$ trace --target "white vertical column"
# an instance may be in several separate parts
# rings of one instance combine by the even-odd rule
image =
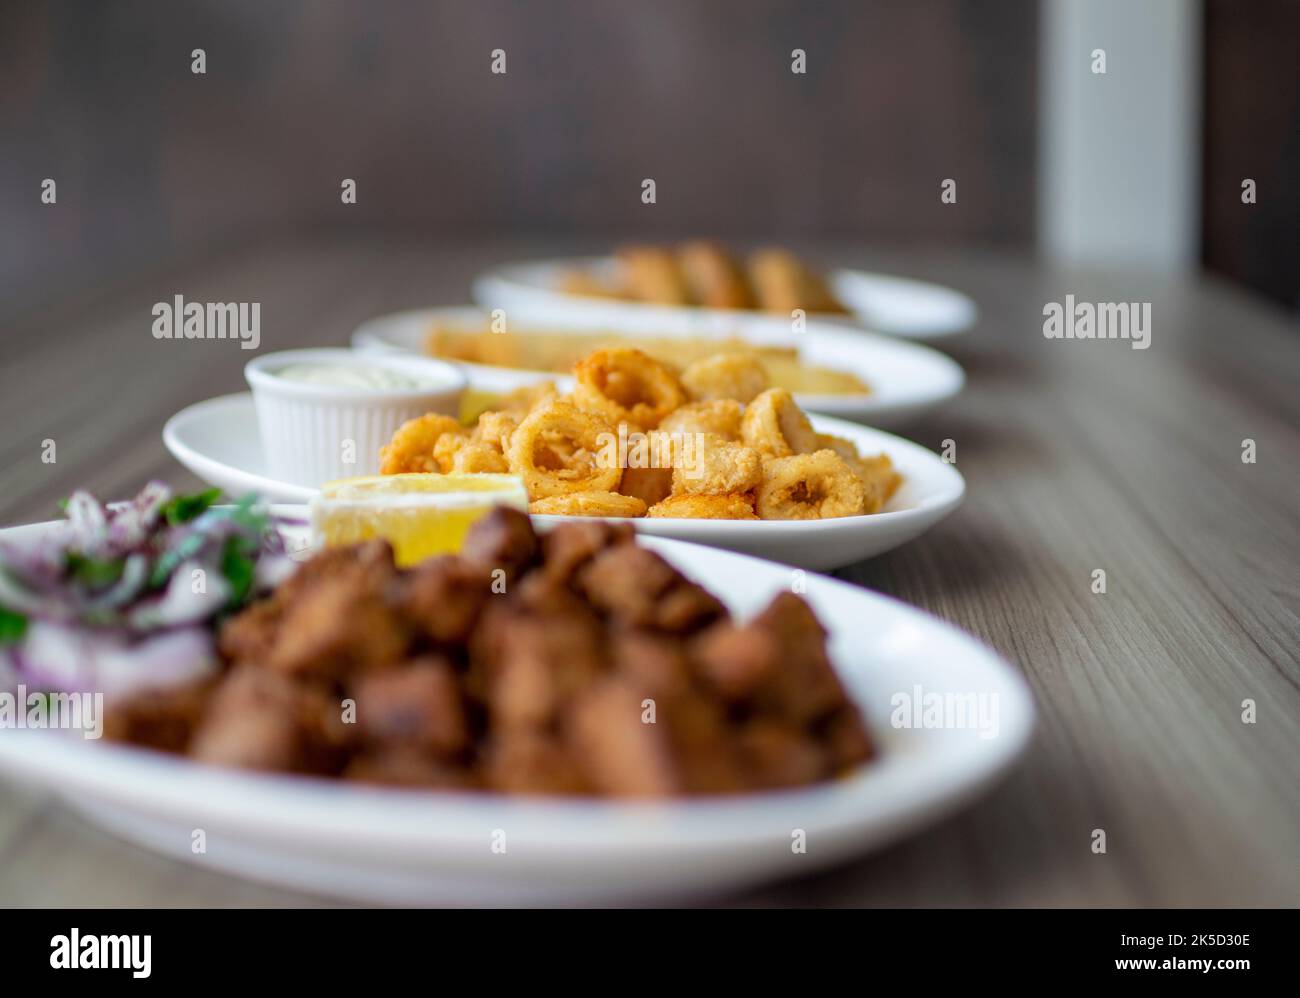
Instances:
[[[1141,266],[1172,270],[1194,266],[1199,258],[1200,134],[1203,12],[1201,0],[1043,0],[1040,51],[1040,147],[1038,221],[1040,247],[1051,258],[1065,262]],[[1094,50],[1104,51],[1105,73],[1095,72]]]

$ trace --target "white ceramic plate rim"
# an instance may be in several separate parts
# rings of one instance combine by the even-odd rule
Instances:
[[[788,320],[756,313],[691,306],[668,306],[580,296],[558,290],[555,278],[564,271],[582,269],[610,272],[614,259],[608,255],[559,259],[520,261],[500,265],[477,275],[472,286],[473,300],[487,307],[513,307],[526,316],[533,314],[557,318],[626,314],[628,321],[676,323],[683,326],[712,324],[737,314],[766,319],[784,327]],[[839,268],[827,273],[835,293],[853,310],[850,316],[816,315],[818,322],[848,325],[906,338],[934,340],[960,335],[976,323],[979,309],[970,297],[955,289],[932,282],[876,272]],[[935,312],[928,321],[913,319],[882,320],[871,315],[861,295],[874,293],[906,298],[911,297],[927,304]]]

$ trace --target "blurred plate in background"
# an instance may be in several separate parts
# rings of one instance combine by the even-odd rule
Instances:
[[[795,394],[796,401],[806,410],[876,425],[897,426],[955,396],[964,387],[964,372],[956,362],[936,350],[810,319],[804,331],[792,334],[787,321],[773,321],[772,317],[732,312],[708,337],[732,337],[763,346],[792,346],[798,349],[801,362],[853,374],[872,389],[868,394]],[[489,328],[490,314],[477,307],[446,307],[396,313],[369,320],[353,331],[351,345],[360,350],[400,350],[427,356],[426,342],[431,329],[439,326],[470,331]],[[508,329],[513,334],[568,332],[608,338],[617,336],[679,338],[688,336],[677,327],[657,330],[638,323],[520,319],[514,310],[507,309]],[[473,388],[485,391],[504,391],[540,380],[555,380],[565,392],[573,385],[569,376],[461,362]]]
[[[578,295],[561,290],[564,275],[583,269],[612,279],[615,261],[608,256],[506,264],[487,271],[473,281],[473,298],[486,308],[501,308],[531,320],[562,322],[583,321],[617,328],[632,322],[643,332],[653,329],[698,334],[726,332],[740,316],[790,331],[788,317],[694,306],[671,306]],[[854,325],[881,333],[922,340],[947,338],[963,332],[975,324],[979,312],[972,298],[958,291],[935,283],[863,271],[840,269],[826,273],[833,292],[853,314],[849,317],[818,314],[809,316],[810,321]]]

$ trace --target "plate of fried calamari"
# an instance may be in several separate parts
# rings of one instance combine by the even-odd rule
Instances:
[[[502,265],[480,276],[473,285],[474,298],[479,304],[553,321],[584,320],[619,325],[626,323],[696,334],[724,332],[738,315],[762,316],[770,322],[788,327],[792,316],[850,325],[913,339],[938,339],[956,335],[973,326],[979,313],[973,300],[960,292],[940,285],[890,275],[846,269],[824,269],[782,247],[765,247],[745,255],[712,240],[694,240],[675,245],[628,245],[607,256]]]
[[[152,484],[131,502],[104,506],[83,492],[69,499],[64,522],[0,531],[0,688],[27,690],[23,727],[83,730],[0,730],[0,769],[58,795],[93,821],[132,841],[192,863],[323,895],[400,904],[589,903],[708,898],[771,880],[802,876],[897,839],[970,801],[1012,763],[1032,734],[1033,702],[1020,675],[977,642],[917,610],[855,586],[714,548],[636,535],[629,525],[594,519],[543,525],[520,511],[498,506],[473,522],[457,551],[402,567],[385,539],[319,548],[307,543],[301,510],[266,507],[249,498],[222,506],[213,492],[184,497]],[[102,710],[70,724],[69,706],[102,693]]]
[[[749,354],[709,354],[685,373],[632,347],[595,350],[575,364],[571,390],[563,394],[552,382],[543,381],[494,396],[467,399],[458,416],[435,411],[405,421],[377,453],[357,455],[357,475],[513,475],[523,483],[530,512],[542,518],[632,519],[641,533],[707,543],[815,570],[832,568],[878,554],[919,535],[956,508],[964,495],[964,481],[952,466],[924,448],[894,436],[831,417],[806,415],[787,389],[771,387],[767,370]],[[181,462],[209,482],[230,491],[253,489],[281,501],[305,501],[317,494],[317,485],[279,481],[263,459],[252,403],[246,396],[232,396],[195,405],[172,418],[163,432],[168,447]],[[323,441],[327,453],[339,442]]]
[[[462,366],[473,390],[498,392],[553,378],[564,391],[571,385],[570,371],[582,358],[598,349],[634,347],[677,370],[687,384],[701,371],[706,379],[709,358],[719,354],[747,354],[766,371],[769,386],[787,389],[805,410],[881,426],[897,426],[958,395],[965,382],[960,365],[940,352],[915,344],[811,320],[795,333],[787,323],[774,327],[770,321],[738,314],[709,336],[656,331],[652,325],[608,326],[581,321],[555,322],[519,317],[511,310],[495,315],[477,307],[445,307],[398,313],[366,321],[352,335],[352,345],[360,350],[400,351],[452,361]]]

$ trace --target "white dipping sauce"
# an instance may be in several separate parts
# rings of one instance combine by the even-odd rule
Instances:
[[[300,383],[350,389],[412,390],[427,387],[428,382],[386,368],[361,364],[353,365],[318,364],[299,364],[287,366],[274,373],[280,378]]]

